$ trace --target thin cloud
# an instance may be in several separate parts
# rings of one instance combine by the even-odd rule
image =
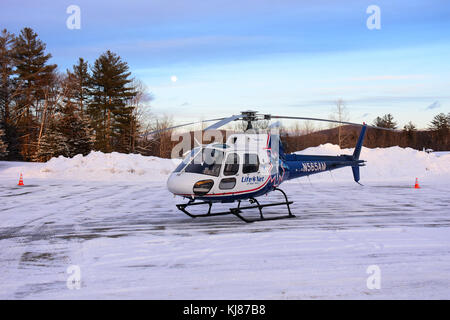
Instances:
[[[412,74],[414,75],[383,75],[371,76],[359,77],[347,78],[347,80],[356,81],[373,81],[394,80],[417,80],[424,79],[428,77],[427,75],[416,75]]]
[[[216,46],[239,45],[252,43],[255,44],[262,44],[272,39],[271,37],[263,36],[215,36],[207,36],[187,37],[173,38],[161,40],[157,40],[131,41],[123,44],[120,46],[124,49],[142,48],[150,50],[172,49],[203,46]]]
[[[441,106],[440,102],[438,101],[436,101],[434,102],[425,109],[429,110],[436,109],[436,108],[440,108]]]
[[[370,96],[366,97],[363,97],[351,99],[344,99],[345,102],[349,104],[363,104],[386,103],[403,103],[407,102],[428,101],[431,99],[437,97],[423,96]],[[324,99],[322,100],[316,100],[304,101],[294,104],[290,104],[286,106],[290,107],[305,107],[313,105],[319,106],[330,105],[335,105],[335,99]],[[450,96],[440,96],[439,99],[450,99]],[[430,107],[426,108],[430,110]]]

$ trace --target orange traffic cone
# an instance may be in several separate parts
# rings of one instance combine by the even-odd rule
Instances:
[[[23,177],[21,172],[19,181],[18,186],[23,186],[24,185],[23,181]]]
[[[418,178],[416,178],[415,183],[414,189],[415,187],[415,189],[419,189],[420,187],[418,182]]]

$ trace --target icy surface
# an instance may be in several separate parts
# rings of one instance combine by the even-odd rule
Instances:
[[[434,156],[408,149],[390,148],[374,150],[364,149],[361,158],[369,161],[361,174],[363,187],[351,181],[351,170],[347,168],[319,175],[282,184],[283,188],[293,201],[292,210],[298,217],[294,219],[245,224],[233,217],[220,217],[192,220],[174,207],[183,200],[174,198],[165,188],[165,176],[175,165],[169,160],[136,156],[91,154],[83,159],[54,159],[46,164],[12,163],[0,162],[0,299],[97,299],[101,298],[174,299],[396,299],[450,299],[450,155]],[[381,269],[381,289],[369,289],[365,283],[370,275],[365,271],[373,264]],[[66,282],[69,276],[66,269],[72,265],[79,266],[81,271],[81,289],[69,289]],[[334,154],[345,153],[330,144],[303,152]],[[267,197],[260,197],[262,202],[278,199],[278,194],[272,193]],[[19,172],[24,174],[25,187],[17,186]],[[267,214],[282,213],[282,209],[267,208]],[[422,189],[412,188],[417,175]],[[94,163],[82,162],[92,156]],[[142,175],[136,174],[140,169],[145,171]]]

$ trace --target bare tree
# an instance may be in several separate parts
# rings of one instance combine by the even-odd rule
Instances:
[[[302,132],[301,128],[298,121],[296,121],[294,125],[291,128],[292,134],[295,136],[300,136]]]
[[[37,113],[37,117],[40,121],[39,128],[39,132],[37,142],[37,148],[39,148],[41,141],[42,136],[45,130],[45,127],[48,121],[53,118],[55,113],[61,109],[64,99],[69,95],[71,82],[68,77],[63,75],[56,72],[54,72],[50,75],[51,77],[46,86],[42,90],[43,94],[43,98],[42,105],[38,105],[37,111],[40,113]]]
[[[338,99],[335,104],[335,108],[333,109],[333,113],[329,115],[330,120],[341,121],[339,122],[345,121],[349,121],[349,116],[348,111],[346,107],[345,101],[342,99]],[[336,124],[330,123],[330,128],[338,127],[338,144],[340,148],[341,148],[345,139],[345,137],[342,130],[342,124]]]
[[[151,127],[151,118],[152,116],[150,107],[150,103],[153,99],[153,95],[148,92],[148,88],[141,80],[137,79],[133,79],[132,85],[136,93],[136,95],[129,101],[129,105],[133,107],[131,122],[132,122],[129,127],[130,132],[129,151],[132,153],[136,152],[136,144],[139,139],[140,135],[144,132],[149,132]]]
[[[305,135],[313,133],[316,129],[315,128],[314,122],[310,120],[305,120],[302,127]]]
[[[159,153],[158,156],[164,158],[170,158],[171,156],[172,143],[171,138],[173,130],[166,130],[155,134],[155,139],[157,143],[158,148],[156,151]],[[153,130],[163,130],[168,128],[172,126],[173,122],[172,117],[165,115],[155,120]]]

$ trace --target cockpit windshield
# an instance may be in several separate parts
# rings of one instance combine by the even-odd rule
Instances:
[[[222,164],[224,157],[224,152],[220,150],[213,148],[204,148],[199,152],[193,154],[193,159],[190,157],[188,158],[193,160],[185,167],[184,171],[190,173],[196,173],[214,176],[219,176]]]
[[[175,172],[181,172],[184,167],[188,164],[201,149],[200,147],[195,147],[197,148],[192,149],[189,153],[177,167],[174,171]]]

